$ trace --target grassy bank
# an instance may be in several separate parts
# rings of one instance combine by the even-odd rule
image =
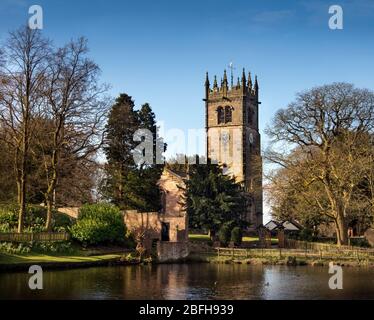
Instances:
[[[374,268],[374,260],[363,259],[359,260],[339,258],[326,258],[318,259],[310,257],[286,256],[279,256],[276,249],[273,255],[247,257],[249,258],[241,257],[218,256],[218,255],[214,253],[191,254],[188,258],[188,262],[194,263],[198,262],[201,263],[236,264],[268,265],[277,265],[300,266],[328,266],[330,262],[334,262],[336,265],[356,267],[369,267]]]
[[[31,253],[27,254],[0,254],[0,265],[25,264],[32,264],[55,263],[75,263],[88,262],[92,262],[117,259],[121,257],[121,255],[115,254],[102,255],[94,256],[70,255],[58,256],[46,254]]]
[[[39,265],[47,269],[61,269],[76,268],[97,266],[120,265],[135,264],[139,262],[131,254],[125,253],[90,255],[90,253],[84,252],[76,253],[69,255],[46,254],[36,253],[18,254],[0,253],[0,271],[22,271],[27,270],[32,265]]]

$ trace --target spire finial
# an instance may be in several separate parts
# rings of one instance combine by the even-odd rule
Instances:
[[[257,74],[255,77],[255,88],[254,88],[257,93],[259,88],[257,76]]]
[[[252,90],[252,83],[251,74],[249,71],[248,76],[248,86],[249,90]]]
[[[207,71],[206,74],[205,86],[209,87],[210,85],[209,80],[209,76]]]
[[[217,78],[215,74],[214,78],[214,82],[213,87],[214,89],[218,88]]]
[[[224,70],[224,75],[222,89],[225,96],[228,90],[228,83],[226,70]]]
[[[208,72],[206,72],[205,88],[205,100],[207,101],[209,99],[210,89],[210,85]]]
[[[246,86],[246,82],[245,69],[243,68],[241,81],[242,91],[244,95],[246,91],[247,90]]]
[[[227,77],[226,68],[224,71],[224,76],[223,81],[226,82],[227,82]]]

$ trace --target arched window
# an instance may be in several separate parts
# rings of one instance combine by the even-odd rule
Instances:
[[[230,106],[226,106],[225,109],[225,123],[233,122],[232,121],[232,108]]]
[[[225,122],[225,118],[224,111],[222,107],[218,107],[217,110],[217,123],[220,124]]]

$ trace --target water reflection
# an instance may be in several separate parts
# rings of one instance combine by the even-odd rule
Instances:
[[[28,281],[29,275],[25,273],[0,274],[0,299],[179,299],[183,300],[188,299],[374,299],[374,278],[370,269],[362,269],[348,268],[344,269],[344,290],[329,290],[328,285],[329,274],[327,268],[311,267],[263,266],[214,264],[168,264],[170,265],[116,267],[81,269],[62,271],[45,271],[44,276],[44,290],[38,291],[31,291],[28,287]]]

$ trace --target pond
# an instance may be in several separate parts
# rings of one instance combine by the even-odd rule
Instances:
[[[28,288],[29,275],[25,273],[0,273],[0,299],[374,299],[374,278],[372,269],[347,267],[343,269],[343,290],[331,290],[328,285],[329,278],[328,267],[319,267],[301,266],[297,267],[220,264],[166,264],[162,265],[104,267],[58,271],[44,271],[44,290],[32,291]]]

